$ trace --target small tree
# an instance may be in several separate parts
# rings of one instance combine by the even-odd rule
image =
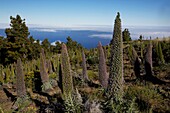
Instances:
[[[141,34],[139,37],[140,42],[141,41],[143,40],[143,36]]]
[[[47,38],[43,40],[42,43],[42,47],[44,48],[45,52],[49,52],[50,50],[50,45],[51,45]]]
[[[130,33],[128,29],[127,28],[123,30],[125,31],[122,32],[122,35],[123,41],[131,41]]]
[[[28,30],[28,28],[25,23],[25,19],[20,19],[22,18],[18,15],[15,17],[17,18],[10,16],[10,19],[11,21],[10,28],[5,29],[5,32],[7,36],[7,42],[4,46],[5,51],[3,59],[5,65],[6,64],[12,63],[16,61],[17,61],[18,58],[22,58],[22,61],[26,59],[29,52],[30,46],[30,42],[28,38],[29,34],[30,34]]]
[[[99,58],[99,80],[101,84],[104,88],[107,88],[108,82],[108,77],[107,73],[106,62],[104,53],[101,42],[98,43]]]

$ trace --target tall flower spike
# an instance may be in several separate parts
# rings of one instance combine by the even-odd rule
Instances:
[[[62,46],[62,50],[61,55],[62,59],[61,63],[62,75],[62,88],[63,88],[62,90],[64,95],[64,99],[67,99],[65,98],[70,97],[73,91],[73,83],[72,79],[71,70],[69,58],[66,45],[63,43]]]
[[[24,77],[23,68],[22,63],[20,57],[17,61],[16,72],[17,72],[16,77],[16,85],[17,93],[17,97],[22,97],[26,95],[26,91]]]
[[[47,71],[47,65],[45,57],[44,51],[42,48],[40,55],[40,71],[41,79],[43,84],[42,87],[42,91],[49,94],[50,95],[54,95],[56,93],[53,88],[49,81],[49,77]]]
[[[152,42],[150,41],[146,49],[145,60],[145,66],[146,76],[148,77],[153,75],[152,68],[153,68],[152,65]]]
[[[82,53],[82,69],[83,67],[82,72],[83,78],[85,81],[88,80],[87,71],[86,60],[85,55],[83,50]]]
[[[140,73],[141,69],[140,64],[141,64],[141,60],[138,55],[134,47],[130,44],[129,49],[128,47],[129,56],[131,63],[132,64],[134,68],[133,69],[135,73],[136,78],[139,79],[140,77]]]
[[[24,77],[23,69],[21,60],[20,57],[17,61],[16,70],[16,85],[17,95],[17,99],[14,104],[13,103],[12,109],[16,109],[15,110],[21,107],[22,107],[23,104],[26,106],[30,104],[31,102],[29,99],[29,98],[26,93],[26,91]]]
[[[101,83],[102,87],[107,88],[108,82],[108,77],[107,73],[106,62],[104,53],[103,48],[101,42],[98,43],[99,58],[99,82]]]
[[[123,84],[124,80],[123,75],[123,47],[122,38],[121,23],[120,14],[118,13],[116,18],[115,20],[113,36],[111,43],[111,51],[110,68],[110,73],[109,77],[108,90],[107,88],[109,96],[111,96],[116,100],[122,100],[123,92]]]
[[[40,73],[42,81],[42,83],[48,82],[49,79],[48,74],[46,68],[46,61],[44,51],[44,49],[42,49],[40,55]]]

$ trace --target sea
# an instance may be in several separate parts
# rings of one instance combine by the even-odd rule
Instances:
[[[97,26],[97,28],[93,29],[64,29],[46,28],[29,28],[30,36],[33,36],[34,39],[39,39],[41,43],[46,37],[52,45],[55,45],[56,40],[57,41],[61,42],[65,42],[67,41],[67,37],[69,36],[73,39],[72,40],[76,41],[82,45],[84,47],[88,49],[95,48],[96,48],[99,41],[103,44],[101,45],[107,45],[109,44],[113,34],[113,30],[112,26],[107,27],[103,27]],[[170,37],[170,26],[126,26],[122,28],[122,30],[126,28],[128,28],[132,39],[135,40],[139,39],[139,35],[143,35],[144,39],[150,39],[150,37],[153,39],[158,37],[159,38]],[[5,30],[5,28],[0,28],[0,36],[2,36],[6,37]],[[99,29],[100,28],[102,29]]]
[[[112,33],[110,32],[93,31],[89,30],[58,30],[54,31],[40,30],[30,29],[29,32],[30,32],[30,36],[33,36],[34,39],[39,39],[41,43],[44,39],[46,39],[47,38],[49,42],[53,45],[55,45],[56,40],[57,41],[61,42],[65,42],[67,41],[67,37],[69,36],[73,39],[72,40],[76,41],[82,45],[84,47],[88,49],[97,47],[98,42],[100,41],[103,44],[101,45],[105,45],[109,44],[112,36]],[[0,35],[2,36],[6,36],[5,31],[4,29],[0,29]]]

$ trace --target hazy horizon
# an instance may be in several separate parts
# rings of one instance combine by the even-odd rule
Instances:
[[[42,41],[46,38],[48,38],[49,42],[53,45],[54,45],[56,41],[62,42],[66,42],[66,38],[69,36],[74,40],[81,44],[85,47],[90,49],[91,48],[97,47],[98,40],[99,41],[101,41],[103,45],[105,45],[109,44],[112,37],[113,31],[113,26],[79,26],[70,28],[60,27],[56,28],[58,27],[40,26],[32,26],[28,25],[30,33],[30,36],[32,36],[36,39],[38,39],[41,41]],[[152,39],[159,37],[159,38],[168,37],[170,36],[170,27],[150,26],[123,26],[122,29],[127,28],[129,29],[131,36],[132,39],[134,40],[139,39],[139,36],[142,35],[144,36],[144,39],[150,39],[148,38],[152,37]],[[7,28],[10,26],[7,26],[3,28],[1,27],[0,30],[0,35],[5,36],[6,36],[5,32],[4,32],[6,27]],[[1,23],[0,25],[1,26]]]
[[[72,36],[72,38],[79,42],[90,44],[94,44],[89,42],[82,42],[85,41],[94,40],[95,44],[98,40],[99,41],[103,40],[105,44],[111,40],[113,32],[114,19],[115,19],[117,12],[120,12],[120,16],[122,25],[122,32],[126,28],[128,28],[130,32],[132,39],[138,39],[140,35],[143,35],[145,39],[150,37],[154,38],[158,37],[161,38],[170,36],[170,0],[120,0],[116,1],[112,0],[79,0],[48,0],[50,1],[42,0],[31,0],[27,1],[21,0],[2,0],[1,3],[0,17],[1,15],[0,24],[0,29],[10,28],[10,16],[15,17],[17,14],[21,16],[22,19],[25,19],[26,24],[29,28],[30,31],[34,38],[39,39],[49,38],[52,43],[58,40],[65,40],[68,36]],[[6,34],[1,31],[0,35],[4,36]],[[61,32],[57,34],[60,30]]]
[[[36,25],[28,24],[26,25],[30,28],[28,29],[31,30],[43,32],[57,32],[59,30],[81,31],[92,31],[109,32],[110,34],[111,35],[104,36],[104,34],[98,37],[105,38],[111,39],[112,37],[111,38],[113,31],[113,25],[80,25],[69,27],[65,27],[59,26],[61,27],[54,26],[50,26]],[[123,26],[122,27],[122,31],[126,28],[128,28],[130,32],[132,39],[136,39],[141,35],[142,35],[146,38],[152,37],[153,38],[160,37],[158,38],[169,37],[170,35],[170,26],[131,26],[125,25]],[[10,28],[9,27],[11,26],[8,24],[0,23],[0,29]],[[93,34],[92,38],[93,37],[97,37],[98,34]],[[2,35],[1,33],[0,35]]]

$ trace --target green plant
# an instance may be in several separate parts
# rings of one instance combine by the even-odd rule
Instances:
[[[69,58],[66,45],[64,43],[62,44],[61,59],[61,63],[62,77],[62,88],[64,100],[68,99],[66,98],[68,97],[72,94],[73,90],[73,83],[72,79],[71,70]]]
[[[11,79],[14,79],[15,75],[16,77],[15,73],[15,69],[14,64],[11,64],[10,67],[11,75]]]
[[[123,84],[124,80],[123,75],[123,49],[122,36],[121,25],[121,21],[119,12],[118,12],[115,20],[113,36],[111,43],[111,51],[110,66],[110,70],[109,81],[107,90],[108,96],[114,98],[114,100],[119,101],[123,100],[122,99],[123,93]]]
[[[133,98],[135,99],[134,103],[136,104],[137,109],[141,112],[148,112],[148,111],[156,109],[162,106],[161,104],[163,103],[163,98],[158,92],[159,90],[153,86],[152,85],[144,86],[132,85],[128,87],[125,92],[126,92],[125,96],[126,100],[129,100]]]
[[[32,72],[28,72],[25,76],[25,81],[26,87],[31,88],[33,88],[34,83],[33,78],[34,80],[34,72],[30,71]]]
[[[8,66],[7,65],[4,69],[5,77],[5,81],[6,83],[10,82],[10,78],[11,74],[10,67]]]
[[[91,80],[98,80],[99,79],[98,76],[98,72],[94,72],[93,70],[87,70],[88,78]]]
[[[129,42],[130,41],[131,41],[130,33],[128,29],[126,27],[122,33],[122,35],[123,41]]]
[[[42,48],[40,55],[40,71],[41,79],[43,84],[42,87],[42,91],[48,93],[53,92],[51,94],[52,96],[54,92],[55,94],[54,90],[51,85],[49,81],[49,77],[47,71],[47,67],[46,69],[47,65],[46,66],[47,63],[46,62],[44,50]]]
[[[77,110],[76,109],[73,102],[72,96],[69,94],[69,96],[68,94],[66,98],[65,96],[64,105],[64,112],[69,113],[73,113]]]
[[[3,84],[4,82],[4,69],[3,65],[0,65],[0,84]]]
[[[74,91],[73,86],[73,82],[71,72],[71,70],[69,58],[66,45],[64,43],[62,44],[61,59],[62,59],[61,62],[62,79],[62,91],[63,95],[62,95],[64,102],[64,106],[65,110],[63,111],[71,113],[73,112],[80,113],[82,112],[81,108],[82,104],[82,100],[81,96],[76,88],[76,92]]]
[[[164,56],[162,50],[161,43],[159,42],[157,42],[156,47],[156,52],[160,63],[164,64],[165,63]]]

